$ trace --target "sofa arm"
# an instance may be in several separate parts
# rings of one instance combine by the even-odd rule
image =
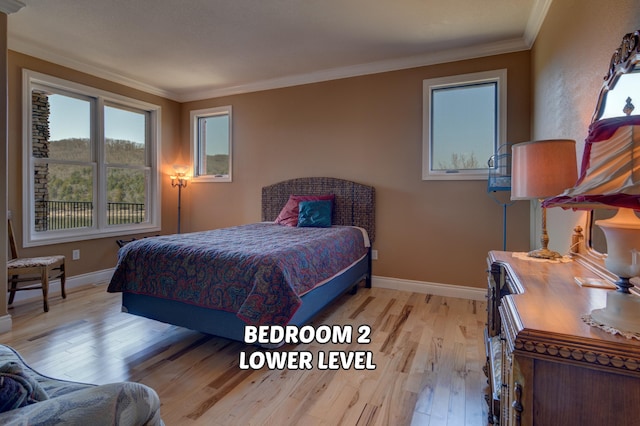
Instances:
[[[121,382],[91,387],[6,412],[0,414],[0,425],[28,425],[41,424],[54,425],[58,424],[71,425],[100,425],[139,426],[143,425],[156,426],[164,425],[160,415],[160,399],[153,389],[143,384],[132,382]]]

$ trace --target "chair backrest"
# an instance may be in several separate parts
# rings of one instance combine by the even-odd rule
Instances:
[[[11,256],[10,260],[15,259],[19,257],[18,254],[17,247],[15,239],[14,232],[11,219],[8,219],[8,232],[10,248],[11,252]]]

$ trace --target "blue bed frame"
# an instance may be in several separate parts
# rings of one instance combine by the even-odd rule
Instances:
[[[341,179],[309,177],[289,180],[262,188],[262,221],[274,221],[291,194],[307,195],[336,194],[332,223],[338,225],[360,226],[366,229],[372,243],[375,237],[375,191],[372,187]],[[122,311],[213,335],[243,341],[245,323],[233,313],[200,307],[181,302],[130,293],[122,293]],[[355,293],[360,282],[364,281],[367,288],[371,288],[372,264],[370,247],[368,253],[345,272],[303,295],[301,305],[288,324],[300,326],[309,322],[324,308],[344,293],[350,290]]]

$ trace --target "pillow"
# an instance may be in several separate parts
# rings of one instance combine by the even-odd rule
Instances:
[[[334,194],[327,194],[323,195],[290,195],[289,199],[274,222],[283,225],[295,227],[298,223],[299,209],[299,203],[302,201],[315,201],[328,200],[332,202],[336,199]]]
[[[320,201],[303,201],[299,203],[299,210],[298,227],[331,227],[332,211],[332,201],[328,200],[322,200]]]

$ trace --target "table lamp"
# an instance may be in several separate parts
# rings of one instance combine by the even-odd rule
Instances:
[[[607,256],[605,260],[605,267],[619,278],[616,282],[617,291],[608,292],[606,308],[593,310],[588,320],[603,328],[640,335],[640,298],[629,291],[633,287],[630,278],[640,275],[640,220],[633,210],[640,210],[640,115],[599,120],[592,124],[585,145],[581,174],[575,187],[558,196],[545,200],[542,206],[581,209],[606,208],[619,210],[613,218],[594,222],[604,231],[607,247]]]
[[[559,194],[576,184],[577,174],[575,141],[564,139],[549,139],[515,144],[512,148],[512,177],[511,200],[527,200],[536,199],[541,200]],[[541,238],[542,248],[528,252],[529,257],[547,259],[554,259],[562,257],[559,253],[548,249],[549,238],[546,227],[546,208],[542,206],[542,233]]]

